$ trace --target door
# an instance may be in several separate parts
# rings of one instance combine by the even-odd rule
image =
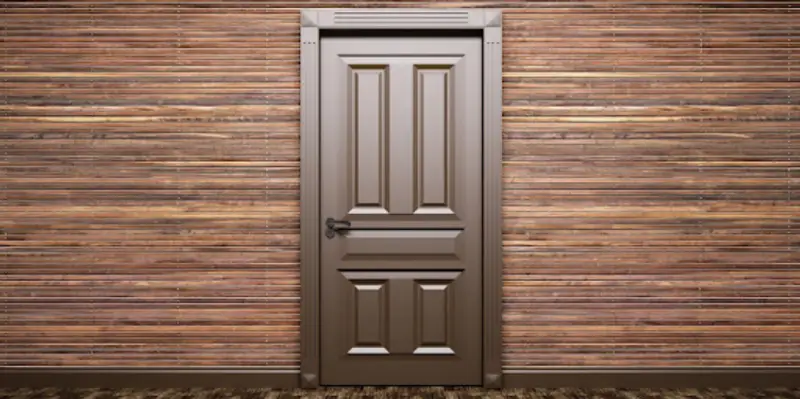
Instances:
[[[326,385],[481,385],[482,335],[482,69],[481,38],[383,38],[323,37],[320,42],[321,217],[336,220],[337,232],[323,226],[321,241],[320,331],[321,357],[320,383]]]

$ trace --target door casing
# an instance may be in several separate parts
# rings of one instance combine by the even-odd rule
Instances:
[[[502,299],[502,218],[502,15],[499,9],[393,9],[307,9],[301,11],[300,129],[301,133],[300,181],[301,203],[300,211],[301,309],[301,350],[300,385],[304,388],[315,388],[319,386],[320,355],[320,241],[323,223],[320,213],[320,131],[319,127],[320,103],[319,36],[329,30],[377,29],[438,31],[482,29],[483,51],[483,155],[482,160],[483,182],[483,373],[483,387],[499,389],[502,385],[501,355],[502,351],[501,323]]]

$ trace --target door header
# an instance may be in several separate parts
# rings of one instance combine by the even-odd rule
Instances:
[[[390,9],[311,9],[303,10],[301,14],[301,27],[315,27],[321,29],[483,29],[489,27],[501,27],[501,10],[491,9],[424,9],[392,8]]]

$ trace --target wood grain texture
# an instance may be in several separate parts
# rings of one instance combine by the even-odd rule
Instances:
[[[221,0],[100,2],[74,1],[2,2],[2,72],[0,114],[0,226],[2,259],[0,365],[224,365],[297,367],[299,362],[299,7],[504,7],[504,178],[504,367],[564,366],[800,365],[800,129],[799,1],[401,1],[226,2]]]

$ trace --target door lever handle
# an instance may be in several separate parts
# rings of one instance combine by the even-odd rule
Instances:
[[[351,221],[341,220],[336,220],[330,217],[326,219],[325,224],[327,228],[325,234],[327,238],[331,239],[335,237],[336,233],[341,231],[348,230],[351,225]]]

